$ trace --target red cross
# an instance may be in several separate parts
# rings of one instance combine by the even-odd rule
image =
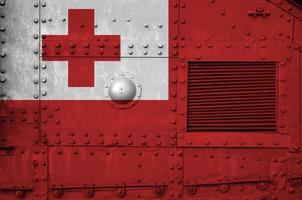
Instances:
[[[94,9],[68,9],[68,35],[42,35],[42,61],[68,61],[68,87],[94,87],[94,61],[120,61],[120,35],[94,35]]]

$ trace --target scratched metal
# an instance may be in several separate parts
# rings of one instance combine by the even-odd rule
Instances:
[[[168,0],[151,0],[147,1],[135,0],[127,0],[123,1],[115,0],[109,1],[103,0],[81,1],[69,0],[65,1],[55,0],[41,1],[41,34],[54,35],[68,35],[68,9],[95,9],[95,35],[121,35],[121,61],[116,61],[112,62],[104,61],[95,62],[95,87],[91,88],[67,88],[67,62],[42,62],[47,65],[47,69],[42,71],[42,78],[47,78],[47,83],[41,85],[43,100],[71,100],[104,100],[104,84],[110,76],[120,72],[127,72],[132,74],[142,84],[142,93],[141,100],[168,100]],[[144,55],[145,51],[147,51],[148,55]],[[148,47],[145,49],[146,43]]]
[[[34,68],[34,65],[39,65],[39,58],[38,54],[39,44],[39,40],[37,37],[39,33],[39,23],[34,23],[34,21],[39,19],[39,9],[33,6],[36,1],[30,0],[25,3],[21,0],[14,0],[10,1],[6,1],[5,7],[1,7],[1,12],[5,17],[0,19],[1,26],[5,26],[5,31],[1,32],[1,52],[6,54],[6,56],[1,58],[1,71],[2,71],[1,75],[2,79],[5,78],[5,83],[0,83],[1,93],[6,93],[4,99],[34,99],[35,96],[39,94],[38,79],[39,81],[39,70]]]

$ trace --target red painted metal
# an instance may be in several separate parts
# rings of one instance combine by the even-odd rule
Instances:
[[[5,101],[0,107],[0,199],[14,199],[18,198],[33,199],[167,199],[268,199],[301,200],[302,161],[301,110],[302,25],[301,10],[287,1],[263,0],[259,1],[225,0],[211,0],[207,1],[193,0],[169,0],[169,101],[139,101],[133,108],[122,110],[115,109],[107,101]],[[276,129],[274,133],[255,132],[211,131],[193,132],[187,129],[188,121],[188,89],[191,73],[189,63],[272,63],[276,64],[277,71],[274,75],[277,81],[276,112]],[[43,60],[68,60],[70,73],[69,86],[93,86],[91,70],[93,66],[92,60],[120,60],[120,36],[93,36],[92,10],[84,10],[83,17],[76,20],[83,20],[84,27],[90,27],[82,35],[90,36],[83,41],[74,41],[74,45],[82,47],[70,56],[70,45],[65,38],[76,40],[78,36],[46,36],[43,40]],[[88,69],[77,68],[80,61],[90,65]],[[90,42],[89,55],[85,55],[85,42]],[[76,69],[87,75],[84,79],[79,79]],[[79,34],[82,30],[73,30],[71,25],[70,29]],[[59,56],[55,51],[61,48]],[[60,41],[60,47],[55,46]],[[103,55],[99,50],[104,49]]]

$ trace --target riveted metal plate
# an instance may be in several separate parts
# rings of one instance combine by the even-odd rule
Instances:
[[[51,147],[49,154],[49,186],[54,187],[61,188],[66,191],[76,192],[87,187],[93,187],[101,193],[105,191],[110,191],[114,197],[114,187],[124,186],[126,190],[152,190],[157,186],[162,185],[166,187],[167,193],[171,191],[178,193],[175,186],[179,185],[178,181],[182,179],[182,152],[174,149],[138,148],[94,148],[72,147]]]
[[[31,0],[26,3],[24,1],[16,0],[11,1],[7,1],[0,11],[3,16],[1,19],[1,25],[4,30],[1,33],[1,53],[3,53],[0,59],[1,59],[1,81],[0,85],[2,93],[6,95],[1,98],[8,100],[33,100],[39,96],[39,72],[38,68],[39,62],[39,9],[33,5],[38,1]]]
[[[94,35],[108,35],[119,35],[121,39],[120,49],[121,47],[120,61],[110,61],[110,56],[102,61],[96,61],[94,64],[94,86],[89,88],[78,87],[68,88],[68,62],[47,61],[42,63],[47,65],[47,70],[42,70],[42,77],[48,80],[46,84],[42,84],[43,99],[48,100],[54,100],[58,99],[67,100],[75,99],[80,100],[106,100],[102,91],[104,87],[105,82],[111,75],[122,71],[132,73],[145,89],[141,97],[142,100],[168,100],[168,58],[169,53],[168,24],[169,18],[168,5],[168,1],[150,0],[143,4],[139,1],[125,1],[122,3],[119,1],[96,1],[82,2],[70,0],[62,2],[49,0],[44,2],[45,6],[41,8],[41,34],[50,35],[68,35],[68,23],[72,23],[68,20],[68,9],[90,9],[94,10],[94,20],[95,24],[94,31]],[[99,47],[105,52],[108,47],[104,44]]]

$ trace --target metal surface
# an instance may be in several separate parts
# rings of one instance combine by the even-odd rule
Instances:
[[[287,200],[298,200],[302,198],[302,137],[301,133],[302,55],[302,9],[291,1],[277,0],[138,0],[0,0],[0,199],[9,200],[15,199],[46,200],[56,199],[71,200],[98,199],[187,199],[224,200],[228,199]]]
[[[109,97],[114,101],[118,101],[116,102],[123,101],[128,101],[132,100],[135,96],[137,91],[136,92],[136,87],[134,83],[128,78],[119,78],[115,80],[108,86],[109,88]]]
[[[105,98],[107,98],[107,100],[111,100],[117,103],[123,104],[127,104],[131,101],[138,101],[140,98],[142,94],[142,88],[138,80],[136,80],[134,76],[126,72],[120,72],[122,73],[118,73],[111,77],[110,78],[106,83],[104,89],[105,94]]]
[[[121,39],[120,49],[120,61],[111,61],[110,56],[105,53],[103,61],[98,61],[94,63],[95,87],[88,88],[76,87],[70,88],[67,86],[68,74],[67,62],[52,62],[46,61],[42,63],[48,65],[47,70],[42,70],[42,77],[47,78],[48,82],[42,85],[42,90],[48,93],[41,97],[46,100],[56,100],[60,99],[65,100],[105,100],[103,93],[99,92],[104,86],[106,80],[116,73],[125,71],[133,74],[145,90],[141,98],[143,100],[168,100],[168,0],[151,0],[142,4],[140,1],[127,0],[122,2],[118,0],[109,1],[103,0],[95,0],[87,2],[83,1],[68,0],[63,2],[59,0],[44,1],[45,5],[41,7],[41,34],[50,35],[68,35],[68,23],[72,23],[68,17],[68,9],[92,9],[95,11],[94,18],[94,29],[95,35],[105,35],[109,37],[112,35],[120,35]],[[102,49],[106,52],[112,42],[108,44],[104,43]]]

